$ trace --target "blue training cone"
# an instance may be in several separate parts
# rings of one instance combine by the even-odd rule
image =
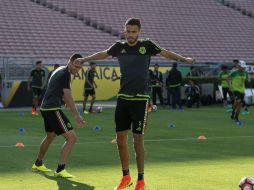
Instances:
[[[24,112],[20,112],[19,115],[20,117],[24,117]]]
[[[97,125],[93,127],[93,130],[97,132],[101,130],[101,127],[98,125]]]
[[[25,129],[23,128],[19,128],[18,131],[22,133],[23,132],[25,132]]]
[[[175,128],[176,126],[174,124],[170,124],[169,123],[168,128]]]

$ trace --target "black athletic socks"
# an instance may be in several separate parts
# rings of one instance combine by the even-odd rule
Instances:
[[[35,163],[36,166],[42,166],[42,160],[37,159]]]
[[[65,169],[65,164],[58,164],[58,167],[56,171],[58,173]]]
[[[144,176],[144,173],[138,173],[138,180],[143,180]]]
[[[122,170],[123,176],[125,176],[129,175],[129,169],[125,170]]]

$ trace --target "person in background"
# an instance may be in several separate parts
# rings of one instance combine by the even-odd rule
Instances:
[[[227,106],[227,95],[229,95],[230,99],[234,98],[232,96],[232,92],[230,91],[227,79],[230,73],[229,74],[228,67],[226,65],[222,65],[221,68],[221,72],[219,74],[219,79],[221,82],[222,91],[223,95],[223,105],[226,106]]]
[[[186,104],[188,105],[186,106],[190,108],[194,105],[192,104],[196,104],[197,109],[200,105],[200,91],[199,86],[195,84],[193,80],[189,80],[188,85],[185,91],[185,94],[187,98]]]
[[[228,77],[228,83],[230,88],[234,95],[234,99],[233,110],[231,115],[231,119],[235,120],[237,123],[237,124],[241,125],[242,122],[239,119],[239,114],[244,103],[245,89],[245,82],[246,82],[250,81],[249,77],[248,72],[245,71],[246,65],[247,64],[243,61],[244,62],[239,62],[238,67],[238,69],[232,72]],[[230,84],[230,80],[232,81]]]
[[[231,72],[232,72],[238,69],[238,66],[240,62],[244,62],[243,60],[235,59],[233,61],[233,66]],[[249,113],[248,106],[249,108],[248,103],[247,105],[244,99],[243,101],[243,108],[244,110],[240,113],[243,115],[248,115]],[[232,108],[230,110],[232,113],[234,101],[234,99],[233,97],[231,101],[232,103]],[[234,95],[233,92],[232,95]]]
[[[0,108],[3,108],[2,99],[2,77],[0,73]]]
[[[83,110],[84,114],[92,113],[93,111],[93,105],[95,101],[96,96],[95,92],[95,88],[97,88],[97,84],[95,83],[94,79],[96,72],[96,63],[94,62],[90,62],[90,66],[86,72],[85,75],[86,77],[84,87],[84,95],[83,106]],[[91,96],[91,100],[90,105],[89,112],[86,111],[86,103],[89,96],[89,95]]]
[[[38,61],[37,60],[35,69],[32,70],[28,79],[27,90],[30,91],[32,86],[33,99],[32,102],[32,115],[38,115],[37,108],[38,105],[41,97],[43,88],[44,88],[45,72],[42,68],[42,61]]]
[[[196,67],[192,66],[190,66],[190,70],[187,74],[186,76],[189,77],[199,77],[200,75]]]
[[[158,96],[160,101],[160,105],[163,105],[164,104],[163,97],[162,92],[163,94],[163,76],[161,72],[159,70],[159,65],[157,64],[154,65],[153,77],[151,81],[152,85],[152,95],[153,105],[157,105],[156,101],[157,99],[157,94]]]
[[[46,85],[44,86],[47,87],[48,82],[52,74],[56,69],[60,67],[60,65],[59,64],[55,64],[53,70],[49,72]]]
[[[168,76],[166,80],[166,84],[169,88],[169,92],[172,97],[172,109],[174,110],[176,109],[176,105],[178,105],[180,110],[184,109],[182,108],[181,93],[182,75],[180,71],[177,68],[177,63],[176,61],[173,65],[172,69],[169,71]]]

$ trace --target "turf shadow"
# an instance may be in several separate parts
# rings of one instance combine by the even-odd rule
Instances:
[[[73,181],[69,179],[56,177],[45,174],[39,173],[41,175],[50,180],[55,181],[56,181],[58,186],[58,190],[95,190],[95,187],[93,186],[91,186],[87,184],[74,181]]]

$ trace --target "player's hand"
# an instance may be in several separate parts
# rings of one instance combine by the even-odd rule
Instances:
[[[193,64],[195,60],[192,58],[187,57],[186,59],[185,57],[185,62],[191,64]]]
[[[85,122],[81,116],[80,115],[76,115],[78,116],[75,116],[76,123],[78,128],[83,128],[85,126]]]

